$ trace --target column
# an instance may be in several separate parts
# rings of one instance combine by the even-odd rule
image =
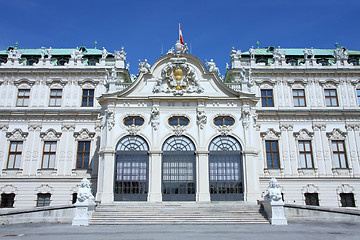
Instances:
[[[348,141],[349,145],[344,148],[349,152],[348,156],[350,156],[350,160],[349,158],[348,161],[351,161],[351,165],[349,163],[349,167],[351,166],[353,171],[354,176],[359,177],[360,175],[360,168],[358,158],[359,160],[358,153],[358,144],[356,140],[356,136],[359,136],[359,126],[358,126],[354,124],[348,124],[346,125],[346,129],[348,132]]]
[[[209,152],[207,151],[197,151],[196,154],[196,173],[197,177],[196,182],[197,186],[196,199],[197,202],[208,202],[210,201],[209,182]]]
[[[256,200],[259,200],[261,196],[259,182],[259,177],[257,169],[258,168],[257,163],[258,152],[254,149],[247,149],[243,151],[244,171],[243,169],[244,175],[244,183],[245,187],[244,196],[244,200],[248,202],[252,202],[254,203],[258,201]]]
[[[162,160],[161,162],[162,151],[150,151],[149,154],[149,186],[148,201],[151,202],[162,202],[162,194],[161,190],[162,186]]]
[[[322,128],[325,128],[325,126],[320,124],[314,124],[313,127],[314,135],[313,142],[314,150],[313,154],[314,160],[314,167],[316,167],[318,168],[319,176],[324,176],[326,175],[326,171],[324,159],[323,154],[322,140],[321,131]]]
[[[112,149],[110,150],[107,149],[100,152],[100,162],[101,162],[100,166],[103,167],[102,191],[103,192],[98,192],[99,198],[98,196],[97,200],[101,201],[101,203],[113,203],[114,201],[114,161],[115,153]]]

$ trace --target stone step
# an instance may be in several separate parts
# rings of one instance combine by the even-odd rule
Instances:
[[[93,214],[90,224],[102,224],[106,225],[123,224],[235,224],[258,223],[268,223],[268,222],[259,211],[259,206],[252,204],[237,204],[225,203],[223,204],[215,203],[204,204],[194,203],[122,203],[118,204],[105,204],[98,206]]]

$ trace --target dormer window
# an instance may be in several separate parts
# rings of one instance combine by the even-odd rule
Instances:
[[[168,121],[169,125],[172,126],[187,126],[189,123],[189,119],[187,117],[181,116],[173,116],[175,117],[171,117]]]
[[[234,125],[235,121],[234,118],[233,118],[229,116],[219,116],[215,118],[214,119],[214,124],[217,126],[230,126]]]
[[[144,124],[144,119],[142,117],[136,116],[129,116],[125,118],[123,122],[125,126],[140,126]]]

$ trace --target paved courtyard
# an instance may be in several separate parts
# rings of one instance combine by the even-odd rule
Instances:
[[[227,239],[249,239],[253,240],[258,239],[277,239],[275,240],[287,239],[296,240],[294,239],[311,240],[324,239],[328,240],[337,239],[360,239],[360,223],[330,223],[308,222],[291,222],[286,226],[273,226],[265,224],[257,225],[250,225],[246,224],[242,225],[132,225],[73,227],[69,224],[45,224],[47,223],[6,225],[0,226],[0,239],[32,239],[36,240],[81,239],[85,240],[100,239],[134,240],[147,239],[145,240],[156,239],[172,240],[175,239],[184,239],[188,240],[193,239],[214,239],[218,240]]]

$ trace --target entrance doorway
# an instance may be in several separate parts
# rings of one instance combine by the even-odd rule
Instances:
[[[115,165],[114,200],[117,201],[147,201],[148,185],[148,164],[149,160],[148,153],[148,146],[144,139],[138,136],[126,136],[119,141],[116,148]]]
[[[240,144],[235,138],[228,136],[219,136],[212,140],[209,146],[209,163],[210,193],[211,201],[244,201],[243,175],[243,163],[241,151],[242,151]]]
[[[172,136],[166,140],[163,146],[162,165],[162,197],[163,201],[196,201],[196,174],[195,148],[193,142],[188,138],[184,136]]]

